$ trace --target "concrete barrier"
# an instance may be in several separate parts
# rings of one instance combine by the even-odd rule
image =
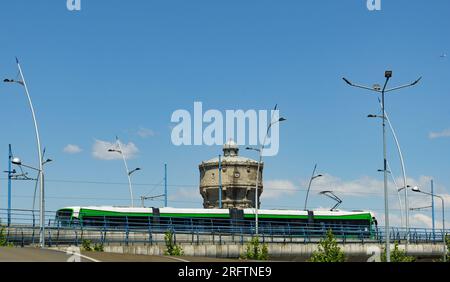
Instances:
[[[164,233],[133,232],[113,231],[104,232],[97,230],[82,230],[46,229],[47,243],[55,247],[62,247],[76,244],[81,245],[83,240],[90,240],[94,243],[103,242],[105,252],[122,253],[150,255],[163,255],[165,250]],[[251,235],[208,234],[176,234],[176,243],[183,248],[185,255],[190,256],[225,258],[237,258],[246,251],[246,243],[252,239]],[[300,261],[308,259],[314,251],[318,250],[318,242],[321,238],[312,238],[306,242],[302,237],[287,238],[267,236],[262,238],[268,246],[269,258],[277,260],[291,260]],[[350,260],[365,261],[376,252],[381,253],[384,245],[376,242],[366,242],[346,240],[344,244],[340,241],[339,246]],[[408,245],[408,254],[416,257],[433,259],[443,257],[443,244],[420,243]],[[16,244],[30,245],[38,243],[39,230],[26,228],[9,228],[9,236],[13,236]],[[399,248],[405,250],[405,245],[400,243]]]
[[[180,244],[186,256],[212,257],[217,258],[238,258],[246,252],[246,245],[236,244],[209,245],[207,244]],[[318,250],[318,246],[314,244],[298,244],[268,243],[268,250],[270,259],[274,260],[291,261],[305,261],[310,258],[313,252]],[[373,254],[372,250],[377,249],[382,251],[384,245],[376,244],[341,244],[340,247],[344,252],[349,261],[367,261]],[[155,255],[163,255],[165,250],[165,246],[161,244],[155,245],[135,246],[105,246],[105,252],[132,254]],[[436,259],[442,256],[443,247],[438,245],[410,245],[408,248],[408,254],[423,259]],[[399,249],[405,249],[405,245],[400,245]]]

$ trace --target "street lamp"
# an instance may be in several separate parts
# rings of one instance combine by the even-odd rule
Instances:
[[[307,208],[307,204],[309,193],[311,186],[313,180],[315,179],[324,176],[321,174],[315,175],[315,172],[317,168],[317,164],[316,164],[313,170],[312,176],[311,176],[308,187],[306,196],[305,200],[304,209],[306,212]]]
[[[27,173],[23,173],[21,178],[19,179],[30,180],[36,180],[36,184],[33,196],[33,202],[32,209],[33,219],[33,223],[34,225],[35,215],[34,216],[35,209],[35,205],[36,199],[35,201],[36,195],[36,189],[39,178],[37,179],[28,178]],[[27,165],[26,165],[22,162],[20,158],[16,157],[11,160],[11,163],[20,167],[25,167],[39,172],[41,171],[37,168]],[[42,166],[53,161],[52,159],[48,159],[42,162]]]
[[[386,136],[386,121],[385,98],[385,93],[413,86],[417,84],[421,79],[421,77],[412,83],[396,87],[390,89],[386,89],[387,85],[389,81],[392,76],[392,71],[387,70],[389,71],[385,71],[385,77],[386,79],[383,87],[376,85],[369,87],[352,83],[348,79],[344,78],[343,79],[347,84],[353,87],[360,88],[367,90],[373,91],[381,94],[382,98],[381,100],[382,114],[383,143],[383,161],[384,183],[384,191],[385,213],[385,221],[386,243],[386,258],[387,262],[390,262],[390,241],[389,210],[387,182],[387,175],[388,171],[387,167]]]
[[[135,172],[138,171],[143,170],[141,168],[137,168],[133,170],[128,173],[130,176]]]
[[[119,149],[109,149],[108,152],[112,152],[119,153],[122,157],[126,171],[127,177],[128,179],[129,189],[131,200],[131,207],[134,207],[134,201],[132,187],[131,178],[131,174],[132,174],[137,171],[141,170],[141,168],[137,168],[131,171],[129,171],[125,155],[122,149],[121,144],[118,137],[116,137],[116,145],[117,145]]]
[[[257,168],[256,176],[255,195],[255,234],[257,235],[259,234],[258,229],[258,207],[259,203],[258,190],[260,179],[260,167],[262,163],[262,155],[266,141],[268,135],[270,130],[273,125],[281,122],[286,121],[286,119],[282,117],[274,121],[273,120],[273,116],[272,114],[272,119],[267,129],[266,134],[264,138],[264,140],[260,147],[261,148],[255,148],[247,147],[246,150],[253,150],[258,152],[259,154],[259,160]],[[274,109],[274,113],[277,109],[277,104]]]
[[[16,157],[14,157],[11,162],[11,163],[15,165],[24,167],[37,171],[39,171],[39,169],[28,165],[25,165],[20,158]],[[47,159],[46,161],[42,162],[42,165],[44,165],[48,163],[54,161],[51,159]]]
[[[446,257],[447,251],[446,240],[445,221],[445,210],[444,199],[442,196],[436,195],[435,194],[422,191],[421,191],[419,187],[415,186],[416,187],[412,187],[412,191],[415,192],[420,193],[434,197],[436,197],[440,199],[442,203],[442,223],[443,232],[442,234],[443,238],[443,242],[444,252],[443,250],[444,255],[443,256],[444,262],[446,262]]]
[[[39,169],[40,197],[40,247],[43,248],[45,247],[45,209],[44,186],[44,173],[42,161],[42,155],[40,138],[38,126],[34,109],[32,102],[24,76],[18,59],[16,57],[16,62],[18,67],[20,76],[20,80],[8,79],[3,80],[6,83],[16,83],[21,85],[24,87],[26,96],[27,96],[29,105],[31,111],[35,129],[36,140],[37,144],[38,157]]]

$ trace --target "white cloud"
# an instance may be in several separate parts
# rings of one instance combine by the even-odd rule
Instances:
[[[174,193],[173,194],[169,194],[169,200],[178,201],[186,201],[190,202],[194,200],[200,204],[204,203],[203,202],[203,199],[199,192],[198,188],[196,187],[194,188],[180,188]]]
[[[64,153],[73,154],[77,154],[82,152],[83,151],[78,145],[68,144],[68,145],[64,147],[63,151]]]
[[[282,196],[286,196],[294,194],[299,191],[297,187],[290,181],[286,180],[269,180],[264,182],[264,189],[262,194],[261,195],[261,200],[265,199],[278,198]]]
[[[431,228],[432,226],[432,218],[421,213],[417,214],[413,214],[411,217],[411,220],[415,223],[414,226],[421,227]]]
[[[333,176],[328,174],[323,174],[323,176],[315,179],[311,186],[311,190],[321,191],[324,190],[329,190],[347,195],[348,196],[362,196],[366,197],[371,195],[369,194],[377,194],[382,195],[383,191],[383,181],[366,176],[357,179],[345,181],[338,177]],[[307,188],[309,179],[302,182],[303,186]]]
[[[156,134],[153,130],[146,128],[142,127],[141,126],[137,132],[138,135],[142,138],[146,138],[155,136]]]
[[[440,138],[445,137],[450,137],[450,129],[445,129],[445,130],[437,132],[430,132],[429,134],[429,138],[432,139]]]
[[[432,228],[432,217],[430,216],[431,212],[428,212],[428,214],[419,213],[411,214],[410,218],[410,222],[412,222],[412,227],[423,228]],[[442,228],[442,219],[440,216],[439,218],[440,214],[437,210],[436,212],[435,223],[435,228],[438,229]],[[446,219],[445,223],[447,229],[449,225],[450,226],[448,221]]]
[[[96,139],[94,144],[92,148],[92,154],[96,159],[105,160],[115,160],[122,159],[121,153],[113,152],[108,152],[109,149],[119,149],[116,142],[112,143],[107,141],[98,140]],[[136,157],[139,152],[139,150],[135,144],[131,142],[127,144],[120,143],[121,148],[124,155],[126,159],[132,159]]]

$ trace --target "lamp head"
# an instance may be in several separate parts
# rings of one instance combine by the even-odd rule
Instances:
[[[418,186],[414,186],[413,188],[412,186],[412,191],[417,192],[421,192],[419,187]]]
[[[352,85],[352,84],[349,80],[344,77],[343,79],[348,85]]]
[[[420,78],[416,80],[416,81],[412,83],[413,86],[420,82],[420,81],[422,78],[421,76]]]
[[[288,120],[285,118],[281,117],[279,120],[279,122],[282,122]]]
[[[311,179],[314,179],[324,176],[321,174],[319,174],[315,176]]]
[[[11,162],[13,163],[11,164],[18,165],[20,165],[18,166],[22,165],[21,159],[17,157],[14,157]]]
[[[388,70],[389,71],[385,71],[385,78],[391,78],[392,76],[392,71]]]
[[[374,84],[373,87],[373,89],[377,91],[381,91],[381,86],[378,84]]]

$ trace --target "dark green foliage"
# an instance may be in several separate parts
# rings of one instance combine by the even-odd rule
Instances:
[[[335,239],[331,229],[327,233],[326,238],[322,239],[319,243],[319,250],[313,253],[309,261],[312,262],[345,262],[345,255],[343,251],[339,247]]]

